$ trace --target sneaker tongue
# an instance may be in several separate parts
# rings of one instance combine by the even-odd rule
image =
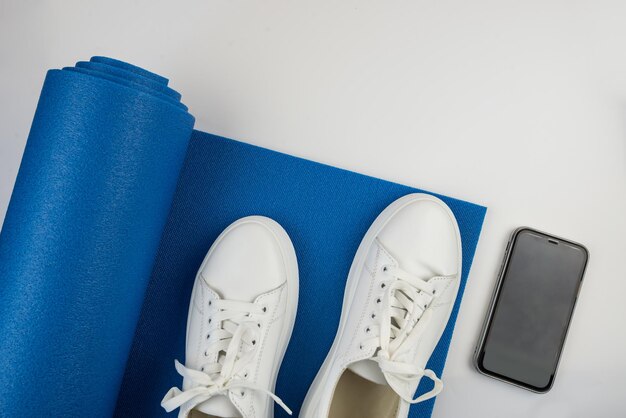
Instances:
[[[370,359],[366,359],[355,362],[347,368],[359,376],[365,379],[381,385],[387,385],[387,382],[377,362]]]
[[[212,417],[229,418],[241,418],[241,415],[239,411],[225,395],[217,395],[198,405],[193,409]]]

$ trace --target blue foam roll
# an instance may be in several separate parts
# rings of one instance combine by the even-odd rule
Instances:
[[[167,87],[167,80],[130,65],[111,59],[94,57],[93,62],[62,70],[51,70],[47,74],[0,238],[0,416],[107,417],[113,412],[145,292],[193,127],[194,119],[179,101],[180,95]]]
[[[119,417],[168,417],[158,403],[168,388],[181,382],[173,367],[173,358],[184,360],[185,325],[191,288],[199,264],[216,236],[239,216],[267,215],[287,229],[295,246],[300,272],[300,295],[296,325],[278,379],[276,391],[297,414],[307,389],[330,347],[338,324],[346,276],[361,238],[378,213],[399,196],[419,190],[196,131],[192,133],[193,119],[165,78],[112,58],[93,57],[90,61],[48,72],[0,238],[0,417]],[[427,366],[441,375],[486,209],[478,205],[439,195],[451,208],[459,223],[463,248],[463,266],[461,286],[451,318]],[[434,399],[411,407],[410,418],[429,418]],[[429,389],[420,383],[419,394]]]

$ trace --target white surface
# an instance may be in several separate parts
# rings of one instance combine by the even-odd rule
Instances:
[[[626,404],[626,335],[624,331],[626,279],[622,266],[626,250],[626,3],[622,1],[466,1],[360,2],[352,1],[280,2],[198,1],[34,2],[0,1],[0,216],[4,215],[46,69],[66,66],[99,53],[133,62],[171,78],[196,118],[199,129],[365,173],[484,204],[490,207],[460,314],[444,377],[445,387],[436,404],[434,417],[613,417],[622,415]],[[470,361],[509,232],[519,225],[528,225],[585,243],[591,251],[591,260],[554,389],[546,395],[536,395],[482,376],[473,370]]]

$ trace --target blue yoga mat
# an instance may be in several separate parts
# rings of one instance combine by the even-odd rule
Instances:
[[[132,65],[96,56],[91,61],[48,72],[0,239],[0,371],[0,417],[49,416],[169,417],[158,405],[167,389],[181,380],[173,368],[173,359],[184,360],[185,323],[192,282],[203,257],[216,236],[235,219],[252,214],[268,216],[280,222],[294,242],[300,269],[300,302],[294,332],[281,369],[276,390],[296,414],[336,332],[347,273],[360,240],[378,213],[397,197],[418,190],[192,130],[193,119],[180,102],[180,95],[167,87],[167,80]],[[428,367],[441,374],[485,213],[485,207],[439,195],[455,212],[461,231],[464,257],[462,284],[452,317]],[[429,417],[434,404],[433,400],[412,407],[411,417]],[[276,416],[287,416],[276,408]]]

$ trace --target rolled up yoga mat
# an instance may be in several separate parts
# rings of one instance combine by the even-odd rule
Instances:
[[[305,395],[332,342],[337,327],[347,273],[360,240],[378,213],[397,197],[418,190],[193,130],[193,120],[176,92],[167,87],[166,79],[134,66],[101,56],[62,70],[51,70],[46,77],[0,239],[0,417],[50,416],[55,417],[166,417],[159,403],[168,388],[181,382],[172,365],[175,358],[183,360],[188,303],[195,273],[211,243],[226,226],[238,218],[253,214],[274,217],[287,231],[294,242],[300,269],[300,300],[294,332],[279,375],[276,392],[297,414]],[[461,232],[464,258],[461,286],[453,314],[428,366],[441,374],[486,209],[481,206],[439,195],[455,212]],[[412,407],[410,417],[430,417],[433,400]],[[275,416],[286,416],[278,408]],[[418,391],[429,390],[426,383]]]
[[[138,317],[193,126],[194,119],[180,102],[180,96],[166,86],[167,80],[129,65],[103,58],[94,58],[88,63],[80,63],[75,67],[49,71],[46,77],[0,239],[0,416],[48,415],[52,417],[75,416],[110,416],[113,412]]]

